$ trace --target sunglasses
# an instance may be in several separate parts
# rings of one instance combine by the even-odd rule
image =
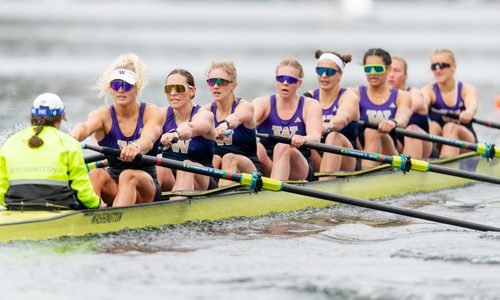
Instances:
[[[316,73],[320,76],[322,76],[324,74],[329,77],[333,76],[340,71],[333,68],[325,67],[316,67]]]
[[[110,83],[110,87],[115,91],[119,91],[121,87],[125,93],[131,90],[135,85],[129,83],[123,80],[115,80]]]
[[[168,85],[165,85],[164,88],[164,92],[167,94],[171,94],[174,90],[177,94],[181,94],[187,92],[188,89],[192,88],[192,86],[180,84],[172,84]]]
[[[207,80],[207,84],[212,87],[216,84],[220,87],[224,87],[229,85],[232,81],[226,79],[220,78],[210,78],[208,79]]]
[[[378,75],[383,74],[386,72],[386,66],[382,64],[365,64],[364,67],[364,72],[367,74],[371,74],[373,73]]]
[[[289,83],[287,84],[295,84],[301,79],[292,76],[282,75],[276,75],[276,81],[280,81],[278,82],[283,83],[286,81]]]
[[[434,71],[438,70],[439,68],[439,70],[447,68],[449,68],[452,66],[448,63],[441,62],[439,63],[435,63],[431,64],[431,70]]]

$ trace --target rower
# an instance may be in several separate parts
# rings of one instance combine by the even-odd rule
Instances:
[[[161,108],[164,122],[161,143],[163,147],[162,157],[187,162],[197,165],[212,167],[213,151],[213,145],[216,134],[213,114],[192,101],[196,93],[196,89],[194,79],[191,73],[183,69],[175,69],[168,74],[164,90],[170,107]],[[162,191],[205,190],[217,187],[215,180],[210,177],[178,170],[174,174],[170,169],[158,167]]]
[[[412,114],[407,126],[406,129],[419,132],[429,133],[429,121],[427,104],[421,91],[418,89],[411,87],[407,87],[406,83],[407,79],[407,63],[405,59],[399,56],[393,56],[392,59],[391,70],[388,74],[387,81],[390,87],[409,92],[411,99],[411,108]],[[417,139],[408,137],[399,137],[399,140],[403,140],[401,144],[402,148],[402,153],[417,159],[427,158],[430,157],[432,150],[432,143],[427,141]]]
[[[12,210],[40,210],[97,208],[106,206],[95,193],[90,182],[85,165],[81,146],[76,140],[59,130],[63,119],[65,120],[64,104],[58,95],[50,93],[43,93],[35,98],[31,111],[31,126],[11,136],[0,149],[0,205]]]
[[[388,135],[396,126],[405,128],[411,115],[411,101],[409,93],[404,91],[398,91],[398,89],[389,87],[387,83],[387,75],[391,70],[392,59],[389,53],[380,48],[371,48],[364,54],[363,63],[368,85],[366,86],[359,86],[355,91],[360,98],[360,119],[366,122],[378,124],[378,131],[370,128],[359,128],[359,138],[361,146],[365,151],[369,152],[382,153],[388,155],[397,155],[396,144],[396,134]],[[366,160],[362,160],[361,164],[362,168],[370,168],[378,165],[380,163]]]
[[[342,55],[335,52],[325,52],[321,50],[316,50],[315,56],[318,60],[316,70],[319,88],[315,89],[304,94],[306,96],[319,101],[322,109],[323,122],[322,143],[353,149],[356,144],[358,125],[356,121],[359,119],[359,98],[352,90],[340,87],[340,83],[345,65],[351,61],[351,55]],[[322,172],[349,171],[355,170],[356,164],[356,158],[327,153],[320,154],[317,150],[312,150],[312,155],[316,171]],[[332,177],[320,177],[319,180],[325,180],[332,179]]]
[[[454,54],[451,50],[442,49],[434,51],[431,57],[431,68],[436,82],[425,86],[422,90],[424,94],[428,99],[430,108],[434,108],[443,111],[459,114],[459,122],[441,117],[440,115],[430,112],[429,115],[431,120],[430,127],[430,133],[434,135],[442,135],[443,137],[470,142],[477,143],[477,138],[474,130],[471,121],[477,111],[478,99],[477,91],[474,86],[455,80],[454,76],[457,66]],[[461,151],[461,149],[447,145],[443,145],[440,152],[440,157],[446,157],[458,155]]]
[[[136,97],[141,93],[147,82],[147,70],[143,62],[135,54],[127,54],[119,57],[109,70],[104,72],[96,85],[100,90],[99,96],[111,95],[113,99],[113,104],[109,106],[103,106],[89,113],[86,121],[76,125],[69,134],[81,141],[93,134],[99,145],[122,150],[119,157],[107,156],[110,167],[105,169],[94,169],[89,174],[96,193],[101,196],[108,205],[119,206],[132,205],[138,203],[146,203],[160,200],[161,194],[155,167],[134,160],[138,154],[144,154],[156,156],[158,151],[162,117],[160,109],[155,104],[139,102]]]
[[[207,84],[210,90],[213,101],[203,107],[214,114],[214,120],[217,136],[214,148],[214,157],[213,162],[214,168],[221,169],[229,172],[246,173],[256,172],[263,174],[262,166],[257,157],[256,126],[253,106],[248,102],[243,99],[236,97],[234,91],[237,85],[237,76],[236,69],[233,62],[220,62],[213,63],[208,72]],[[220,179],[219,186],[232,184],[232,181]]]
[[[297,60],[284,60],[276,67],[276,88],[279,94],[270,96],[258,97],[252,102],[254,109],[258,132],[267,134],[291,137],[291,144],[275,143],[262,139],[258,151],[259,160],[263,163],[265,172],[270,172],[270,177],[281,180],[314,180],[314,171],[311,165],[310,149],[298,149],[306,142],[319,142],[321,138],[322,124],[322,114],[319,102],[311,98],[298,95],[297,90],[301,86],[304,73],[302,67]]]

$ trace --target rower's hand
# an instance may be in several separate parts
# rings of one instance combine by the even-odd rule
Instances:
[[[291,146],[295,148],[300,148],[307,140],[305,136],[297,135],[293,135],[291,139]]]
[[[222,122],[224,123],[219,124],[215,130],[216,130],[216,139],[221,140],[223,140],[226,135],[227,135],[226,132],[229,128],[227,124],[227,122]]]
[[[133,161],[139,152],[139,148],[134,145],[130,144],[125,147],[121,149],[120,153],[119,160],[126,162],[129,162]]]
[[[460,113],[459,118],[460,123],[464,124],[468,124],[472,122],[471,121],[473,117],[472,113],[469,112],[465,110]]]
[[[378,127],[378,131],[382,133],[388,133],[393,130],[396,126],[396,124],[394,121],[390,120],[384,120],[380,122]]]
[[[163,149],[163,150],[167,150],[172,144],[177,142],[179,139],[179,134],[176,132],[167,132],[161,136],[160,143],[164,146]]]

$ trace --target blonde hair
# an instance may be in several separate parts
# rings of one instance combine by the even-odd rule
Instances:
[[[436,49],[432,54],[432,55],[445,54],[449,56],[452,62],[452,63],[456,63],[454,52],[448,49]]]
[[[393,63],[395,61],[393,60],[398,60],[403,63],[404,73],[404,75],[407,75],[407,63],[405,59],[403,57],[399,56],[393,56],[392,59]]]
[[[110,68],[104,71],[96,83],[95,88],[99,92],[98,97],[100,98],[109,95],[111,91],[110,88],[110,80],[111,74],[114,70],[121,69],[126,69],[135,72],[137,75],[137,83],[136,81],[137,91],[138,95],[141,95],[144,88],[147,85],[149,73],[145,65],[141,59],[135,54],[126,54],[120,55]]]
[[[299,78],[303,78],[304,77],[304,73],[302,65],[296,60],[292,59],[287,59],[280,62],[280,63],[276,68],[276,74],[281,66],[290,66],[298,70],[299,72]]]
[[[227,61],[223,62],[212,62],[212,64],[206,74],[208,78],[210,71],[217,69],[220,69],[227,73],[229,78],[232,82],[236,82],[237,80],[237,73],[236,68],[234,62],[230,61]]]

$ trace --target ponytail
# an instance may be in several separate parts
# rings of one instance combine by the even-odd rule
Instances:
[[[44,142],[39,136],[45,126],[51,126],[55,127],[55,124],[60,121],[62,117],[60,116],[55,117],[37,116],[32,116],[31,119],[31,125],[33,126],[37,126],[33,135],[28,142],[28,146],[31,148],[37,148],[41,147],[44,143]]]

